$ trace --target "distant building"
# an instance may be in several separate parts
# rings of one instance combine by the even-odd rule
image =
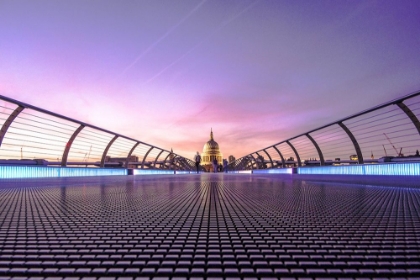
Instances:
[[[127,159],[126,157],[114,157],[106,156],[105,159],[105,166],[107,162],[108,163],[119,163],[119,165],[110,165],[110,167],[122,167],[124,166]],[[128,160],[128,162],[139,162],[138,156],[132,155],[131,155]],[[137,166],[135,165],[130,164],[126,167],[129,168],[137,168]]]
[[[175,167],[176,167],[174,163],[175,161],[175,156],[173,152],[173,150],[171,147],[171,151],[169,157],[169,169],[175,169]]]
[[[228,158],[228,163],[231,163],[236,161],[236,158],[232,155],[231,154]]]
[[[296,167],[296,163],[294,159],[295,158],[291,156],[285,160],[286,162],[286,167]]]
[[[222,163],[223,156],[221,152],[220,151],[218,143],[214,140],[212,129],[210,135],[210,140],[206,142],[206,143],[203,148],[203,151],[201,157],[202,161],[201,162],[202,167],[208,172],[214,171],[213,170],[213,168],[212,163],[215,158],[217,159],[219,165],[220,164]]]
[[[358,156],[356,155],[350,155],[350,160],[358,161],[356,160],[358,160]]]

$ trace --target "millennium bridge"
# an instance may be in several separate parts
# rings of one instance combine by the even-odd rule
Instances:
[[[420,145],[420,92],[399,98],[288,139],[281,139],[272,145],[246,155],[229,164],[229,173],[195,173],[194,162],[174,152],[0,95],[0,279],[222,279],[420,279],[420,158],[417,151]]]

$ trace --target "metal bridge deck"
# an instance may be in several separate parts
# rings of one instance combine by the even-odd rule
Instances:
[[[420,278],[420,189],[394,186],[381,186],[295,179],[286,175],[202,174],[198,175],[137,176],[0,181],[0,278],[51,277],[55,278],[78,277],[102,277],[181,278],[306,278],[332,279],[375,278]]]

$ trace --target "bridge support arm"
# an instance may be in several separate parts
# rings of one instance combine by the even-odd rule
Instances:
[[[142,161],[141,168],[142,170],[144,168],[144,164],[147,157],[150,152],[154,147],[152,146],[146,153]]]
[[[323,154],[318,144],[317,143],[309,133],[306,134],[307,137],[312,143],[315,147],[318,153],[320,160],[320,164],[321,166],[325,165],[325,161],[323,155]]]
[[[257,156],[257,160],[258,159],[256,162],[257,169],[263,169],[263,165],[264,167],[263,163],[262,165],[261,162],[257,161],[260,160],[261,159],[261,155],[257,152],[255,152]]]
[[[85,126],[84,125],[80,125],[74,132],[67,143],[64,151],[62,157],[61,165],[62,167],[66,167],[67,165],[67,161],[69,152],[74,141],[77,136],[80,132]]]
[[[109,149],[117,138],[118,138],[117,134],[108,144],[103,153],[101,161],[100,167],[104,167],[105,165],[105,159]]]
[[[4,123],[0,131],[0,147],[1,147],[4,137],[5,136],[8,129],[15,119],[24,109],[24,107],[22,106],[18,106],[9,116],[5,122]]]
[[[420,134],[420,123],[418,119],[414,113],[401,101],[402,102],[397,103],[397,105],[410,119],[416,128],[418,133]]]
[[[265,161],[261,155],[257,152],[254,152],[257,154],[258,158],[259,159],[263,159],[263,160],[260,164],[259,169],[264,169],[265,163]]]
[[[250,164],[252,165],[253,164],[252,159],[248,156],[244,157],[243,158],[243,159],[241,163],[242,169],[246,170],[248,169]]]
[[[274,167],[273,161],[271,157],[265,149],[261,150],[267,155],[271,163],[271,168],[275,168]]]
[[[346,132],[353,144],[357,155],[358,157],[358,162],[359,164],[363,164],[364,162],[362,153],[359,145],[356,139],[350,130],[341,122],[339,122],[338,125]]]
[[[248,155],[252,157],[252,159],[256,165],[257,169],[260,169],[258,167],[258,163],[255,158],[252,154]],[[252,165],[251,163],[251,168],[253,171],[254,167],[253,169],[253,164],[251,160]]]
[[[158,159],[163,152],[165,150],[161,150],[159,154],[157,155],[155,160],[153,164],[153,168],[155,168],[156,163]]]
[[[298,164],[298,168],[299,167],[303,166],[301,164],[301,160],[297,151],[293,145],[288,141],[285,142],[291,147],[293,151],[296,156]]]
[[[124,167],[127,168],[128,168],[129,160],[129,159],[136,148],[140,143],[141,142],[137,142],[137,143],[133,145],[133,146],[129,152],[126,159]]]
[[[245,156],[244,158],[243,156],[243,159],[241,163],[242,169],[245,170],[249,169],[250,162],[252,165],[253,163],[250,157],[249,156]]]
[[[188,165],[189,170],[192,171],[194,170],[195,163],[194,165],[193,162],[190,160],[186,158],[184,158],[185,161]]]
[[[166,164],[168,157],[173,153],[169,153],[165,158],[163,162],[163,168],[166,168]],[[161,166],[162,168],[162,165]]]
[[[280,157],[282,162],[282,168],[286,167],[285,166],[285,160],[282,154],[276,146],[274,146],[272,147],[276,150]]]

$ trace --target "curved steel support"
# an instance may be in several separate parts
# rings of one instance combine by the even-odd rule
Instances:
[[[174,159],[173,157],[173,162],[172,166],[174,170],[180,170],[182,165],[182,164],[179,160],[177,155],[175,155]]]
[[[179,170],[181,169],[181,165],[182,165],[180,161],[179,163],[178,156],[175,156],[174,159],[174,164],[172,165],[174,170]]]
[[[237,167],[240,171],[241,170],[245,169],[246,165],[245,167],[245,160],[243,157],[241,160],[237,160],[239,161],[237,165]]]
[[[153,168],[155,168],[156,163],[159,157],[163,152],[165,150],[161,150],[161,152],[157,155],[155,160],[153,164]]]
[[[401,101],[402,102],[396,103],[399,108],[404,111],[404,112],[410,119],[416,128],[418,133],[420,134],[420,123],[418,119],[414,113]]]
[[[246,170],[250,169],[252,170],[253,168],[252,167],[254,163],[253,162],[251,158],[247,157],[246,160],[246,162],[244,162],[244,167],[242,168]]]
[[[183,158],[187,161],[190,171],[194,171],[195,167],[195,162],[194,162],[191,160],[187,158]]]
[[[276,146],[272,146],[277,152],[279,155],[281,159],[282,163],[282,168],[286,167],[285,166],[285,162],[284,158],[282,154]]]
[[[359,164],[363,164],[364,162],[362,153],[359,145],[356,139],[352,133],[342,122],[338,122],[338,125],[346,132],[353,144],[357,155],[358,157],[358,162]]]
[[[164,163],[160,166],[162,167],[163,164],[163,166],[164,170],[166,167],[166,162],[168,158],[172,153],[169,153],[165,158],[163,162]]]
[[[291,147],[293,151],[296,156],[298,164],[298,168],[299,167],[303,166],[301,164],[301,160],[298,153],[297,152],[297,151],[294,146],[290,143],[291,142],[287,140],[286,143]]]
[[[261,158],[260,154],[257,152],[255,152],[257,156],[256,159],[259,159],[256,161],[256,165],[257,169],[264,169],[260,167],[262,166],[263,167],[263,165],[261,165],[261,164],[258,160],[262,159]]]
[[[254,166],[255,160],[251,155],[246,155],[248,156],[243,157],[239,165],[241,166],[240,169],[245,170],[249,169],[249,168],[253,169],[253,164]]]
[[[241,161],[240,159],[236,159],[233,165],[234,170],[238,170],[240,165]]]
[[[244,164],[243,163],[244,159],[243,158],[241,159],[236,160],[238,161],[236,165],[236,167],[238,170],[242,170],[244,167],[243,166]]]
[[[184,163],[185,161],[186,166],[189,171],[193,171],[193,167],[190,160],[185,158],[183,158]]]
[[[125,168],[128,168],[129,160],[129,159],[136,148],[140,143],[141,142],[137,142],[131,149],[128,154],[124,165]]]
[[[258,169],[259,169],[264,169],[264,164],[265,164],[264,160],[263,160],[261,165],[261,162],[259,167],[258,164],[257,162],[257,165]],[[257,155],[259,159],[263,159],[263,158],[258,152],[255,152]],[[263,167],[261,168],[260,168],[261,166]]]
[[[237,159],[234,159],[236,160],[230,163],[232,166],[232,170],[236,170],[237,166],[238,168],[238,164],[239,164]]]
[[[249,164],[250,161],[247,156],[245,157],[243,157],[239,165],[240,165],[240,168],[241,170],[246,169]]]
[[[0,148],[2,144],[2,142],[7,131],[10,126],[18,115],[23,111],[25,107],[19,105],[16,109],[12,112],[4,123],[0,131]]]
[[[118,137],[118,135],[115,135],[113,139],[109,142],[103,153],[101,161],[100,167],[104,167],[105,165],[105,159],[109,149]]]
[[[274,167],[273,161],[271,157],[265,149],[261,150],[267,155],[271,163],[271,168],[275,168]]]
[[[251,168],[252,170],[252,165],[254,164],[252,160],[252,157],[251,159],[248,155],[245,159],[245,162],[243,164],[243,169],[247,170],[248,168],[249,170],[250,166],[251,164]]]
[[[182,163],[182,164],[185,169],[185,170],[189,170],[188,164],[187,163],[184,158],[182,158],[180,159],[180,163]]]
[[[248,155],[251,156],[253,160],[256,165],[256,166],[258,170],[258,164],[256,160],[252,154]],[[251,168],[253,171],[254,167],[253,169],[253,164],[251,164]]]
[[[321,166],[325,165],[325,162],[322,151],[321,150],[317,143],[309,133],[308,133],[306,134],[305,134],[315,147],[318,153],[320,160],[320,164]]]
[[[237,159],[233,162],[232,167],[235,169],[233,170],[237,170],[239,166],[241,161],[239,160],[241,159]]]
[[[179,156],[177,154],[174,158],[174,164],[175,170],[182,170],[182,168],[184,165],[185,164],[181,161]]]
[[[67,165],[67,161],[69,152],[74,141],[74,140],[80,132],[85,126],[84,125],[80,125],[74,132],[73,134],[70,138],[65,147],[65,149],[62,156],[61,166],[64,167],[68,166]]]
[[[147,157],[150,152],[154,147],[152,145],[151,147],[146,153],[142,161],[141,168],[142,170],[144,168],[144,164]]]

